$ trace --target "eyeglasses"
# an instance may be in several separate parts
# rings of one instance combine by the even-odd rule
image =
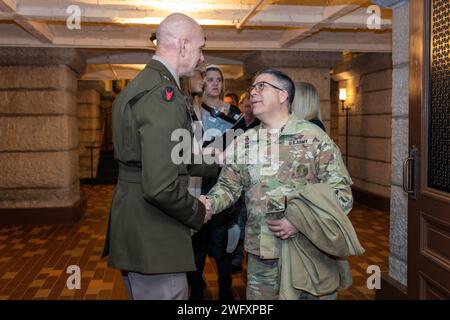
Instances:
[[[254,88],[255,89],[257,93],[261,92],[265,87],[270,86],[278,90],[283,91],[287,91],[272,84],[265,81],[261,81],[256,83],[255,84],[250,86],[247,90],[247,91],[250,95]]]

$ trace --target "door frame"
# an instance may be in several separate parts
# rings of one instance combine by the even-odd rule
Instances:
[[[429,69],[425,68],[427,64],[425,59],[429,58],[429,50],[425,50],[429,42],[429,11],[427,14],[428,1],[416,0],[410,1],[410,33],[409,38],[410,42],[409,51],[409,136],[408,151],[414,146],[419,146],[419,153],[415,163],[415,170],[419,170],[420,174],[416,176],[415,187],[418,191],[419,200],[412,200],[408,197],[408,233],[407,276],[408,280],[407,291],[408,296],[412,299],[416,298],[419,291],[419,284],[415,278],[419,271],[418,264],[419,257],[416,251],[420,248],[420,236],[409,231],[419,229],[420,220],[417,216],[413,218],[413,214],[420,214],[414,211],[414,203],[411,201],[419,201],[421,192],[426,176],[426,172],[421,172],[420,168],[422,159],[426,161],[425,147],[422,143],[426,143],[422,133],[425,129],[422,125],[426,123],[426,104],[428,95],[425,89],[429,81]],[[421,115],[421,116],[412,116],[412,114]]]

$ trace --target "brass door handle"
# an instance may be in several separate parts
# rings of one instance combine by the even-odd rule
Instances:
[[[411,187],[410,171],[410,163],[415,159],[411,157],[407,157],[403,162],[403,189],[406,193],[410,194],[414,192]]]
[[[416,199],[416,170],[417,172],[416,161],[417,149],[413,146],[409,153],[409,157],[403,161],[403,189],[405,193],[407,193],[410,198]]]

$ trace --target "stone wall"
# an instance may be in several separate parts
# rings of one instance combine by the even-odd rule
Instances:
[[[58,207],[71,206],[80,199],[80,191],[78,169],[78,129],[76,109],[76,94],[77,88],[76,73],[66,65],[44,66],[30,66],[13,65],[0,67],[0,148],[0,208]]]
[[[409,117],[408,113],[409,103],[409,29],[409,1],[401,6],[393,9],[393,50],[392,54],[393,66],[393,70],[392,79],[393,83],[392,98],[392,150],[391,203],[390,226],[390,245],[389,268],[389,276],[403,285],[407,286],[407,235],[408,213],[408,199],[402,188],[403,167],[402,162],[408,155],[408,139]]]
[[[347,101],[344,103],[352,108],[349,112],[348,145],[348,150],[346,150],[346,112],[341,110],[340,102],[338,106],[338,143],[344,157],[348,153],[348,168],[354,183],[354,188],[363,192],[380,196],[384,198],[390,198],[391,154],[391,125],[392,109],[391,105],[392,89],[392,63],[390,54],[364,54],[352,56],[341,64],[334,67],[332,73],[333,79],[339,82],[338,87],[347,89]],[[337,99],[338,94],[335,90],[333,99]],[[333,123],[332,128],[337,124]],[[332,104],[336,107],[336,103]]]

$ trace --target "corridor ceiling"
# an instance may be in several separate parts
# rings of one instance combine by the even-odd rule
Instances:
[[[371,1],[353,0],[161,0],[0,0],[0,46],[9,47],[62,47],[81,48],[88,59],[88,64],[107,65],[119,64],[129,68],[131,64],[145,64],[154,47],[149,38],[159,22],[171,12],[183,12],[194,18],[203,26],[207,40],[205,53],[211,57],[212,62],[230,66],[242,64],[243,60],[256,51],[321,51],[341,53],[345,51],[356,52],[391,52],[391,10],[381,9],[379,29],[371,29],[368,23],[373,12],[367,9],[372,5]],[[229,69],[235,79],[239,77],[239,71]]]

